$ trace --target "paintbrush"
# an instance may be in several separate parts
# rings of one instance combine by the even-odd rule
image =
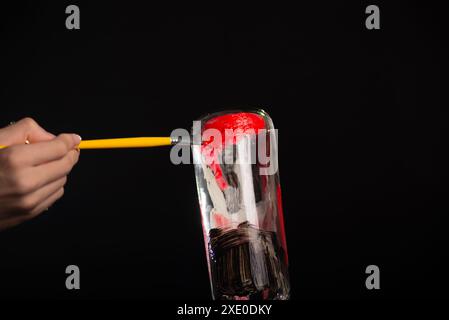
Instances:
[[[77,148],[82,149],[103,149],[126,148],[142,148],[164,146],[168,146],[176,144],[181,143],[189,145],[191,143],[182,142],[181,138],[175,137],[135,137],[133,138],[121,138],[107,139],[85,140],[81,141]],[[6,146],[1,146],[0,144],[0,149],[8,147]],[[25,140],[25,144],[29,144],[29,142]]]

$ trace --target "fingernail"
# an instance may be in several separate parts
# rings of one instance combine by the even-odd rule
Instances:
[[[73,134],[74,140],[76,144],[79,144],[80,143],[82,139],[81,136],[77,135],[78,134]]]

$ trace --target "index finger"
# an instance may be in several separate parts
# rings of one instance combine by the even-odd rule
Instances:
[[[24,165],[37,166],[45,163],[63,158],[70,150],[72,150],[78,146],[81,140],[80,136],[73,134],[62,134],[50,141],[40,142],[24,145],[19,145],[10,147],[10,152],[15,154],[16,157],[20,157],[19,162]]]
[[[56,137],[45,130],[37,124],[37,122],[30,118],[25,118],[17,122],[4,128],[0,128],[0,144],[6,146],[10,146],[18,144],[23,144],[27,140],[33,143],[34,142],[48,141],[53,139]]]

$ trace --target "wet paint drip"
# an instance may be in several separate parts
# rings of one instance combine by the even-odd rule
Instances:
[[[287,274],[286,265],[283,261],[286,253],[279,245],[275,232],[265,231],[255,228],[245,221],[236,228],[210,230],[210,246],[211,268],[216,299],[229,300],[253,300],[282,299],[288,296],[289,290],[289,283]]]

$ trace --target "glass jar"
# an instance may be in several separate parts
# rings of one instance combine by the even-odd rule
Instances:
[[[211,114],[201,118],[192,129],[194,142],[192,146],[193,156],[209,273],[213,298],[228,300],[285,300],[289,298],[290,288],[288,273],[288,258],[277,161],[277,137],[272,120],[264,110],[246,111],[234,110]]]

